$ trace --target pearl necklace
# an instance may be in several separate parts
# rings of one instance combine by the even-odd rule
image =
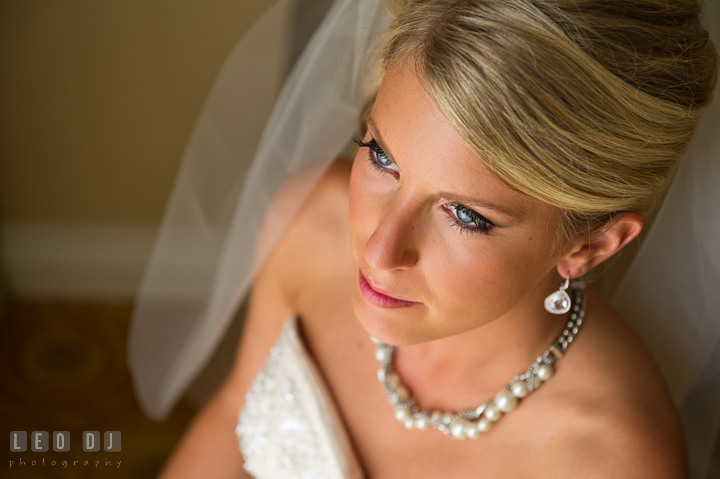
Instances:
[[[435,427],[453,439],[473,439],[490,430],[492,423],[498,421],[503,414],[511,411],[518,405],[518,400],[525,397],[554,375],[553,365],[556,360],[562,358],[569,345],[573,340],[583,322],[585,311],[585,283],[576,280],[572,286],[575,296],[571,314],[565,328],[556,340],[549,346],[547,350],[530,365],[525,373],[513,377],[509,384],[498,393],[495,398],[475,408],[458,413],[436,411],[430,412],[422,411],[412,400],[406,387],[402,385],[400,378],[391,368],[396,347],[371,338],[376,345],[376,357],[381,364],[377,374],[385,394],[395,411],[395,417],[409,429],[425,430],[429,426]]]

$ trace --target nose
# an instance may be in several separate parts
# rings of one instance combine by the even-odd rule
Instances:
[[[366,243],[364,251],[364,256],[367,263],[372,269],[384,270],[408,269],[416,264],[419,256],[417,246],[417,212],[412,209],[409,204],[401,204],[398,197]]]

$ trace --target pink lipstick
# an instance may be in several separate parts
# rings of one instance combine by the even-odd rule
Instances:
[[[359,272],[359,286],[361,293],[367,302],[375,306],[382,308],[389,309],[409,307],[419,303],[398,299],[383,293],[373,288],[360,270]]]

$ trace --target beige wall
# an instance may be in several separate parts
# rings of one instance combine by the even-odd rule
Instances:
[[[131,299],[140,280],[186,141],[216,75],[233,45],[274,0],[127,0],[107,2],[84,0],[7,0],[0,3],[0,251],[0,290],[4,284],[15,296]],[[630,246],[599,284],[608,294],[614,290],[637,245]],[[287,62],[286,56],[299,53],[286,37],[287,51],[268,50],[277,62]],[[299,8],[326,8],[330,0],[298,0]],[[305,36],[305,31],[284,34]]]
[[[1,256],[7,287],[17,295],[68,295],[131,296],[165,205],[186,140],[217,72],[234,43],[273,1],[269,0],[184,0],[99,2],[87,0],[10,0],[0,3],[0,213],[2,221]]]

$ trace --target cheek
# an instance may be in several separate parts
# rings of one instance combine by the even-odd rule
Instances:
[[[372,199],[365,188],[367,182],[365,177],[366,173],[363,163],[365,160],[360,151],[354,161],[351,173],[349,189],[349,225],[351,242],[354,256],[357,261],[358,257],[358,245],[366,234],[372,215]]]
[[[349,198],[350,216],[351,228],[357,214],[360,212],[359,206],[362,202],[361,200],[364,193],[361,188],[362,182],[362,178],[363,173],[360,164],[363,160],[360,151],[353,162],[351,171],[349,187]]]
[[[456,312],[456,308],[472,310],[476,309],[479,303],[485,303],[504,282],[502,276],[508,272],[503,269],[504,258],[494,253],[492,247],[482,249],[476,248],[469,248],[462,243],[475,238],[461,237],[460,241],[456,241],[433,242],[432,251],[428,251],[424,256],[424,265],[425,275],[435,298],[446,306],[441,308]]]
[[[445,320],[453,322],[461,330],[489,321],[505,313],[532,290],[536,284],[546,273],[549,266],[541,259],[542,251],[522,239],[503,237],[501,233],[490,237],[465,237],[451,228],[449,233],[443,232],[441,241],[435,242],[434,252],[425,255],[424,273],[439,313]]]
[[[361,149],[355,159],[351,173],[349,189],[349,213],[350,235],[353,247],[353,254],[357,256],[359,247],[364,248],[364,245],[370,237],[379,223],[386,204],[394,196],[391,188],[392,182],[378,174],[369,164]]]

